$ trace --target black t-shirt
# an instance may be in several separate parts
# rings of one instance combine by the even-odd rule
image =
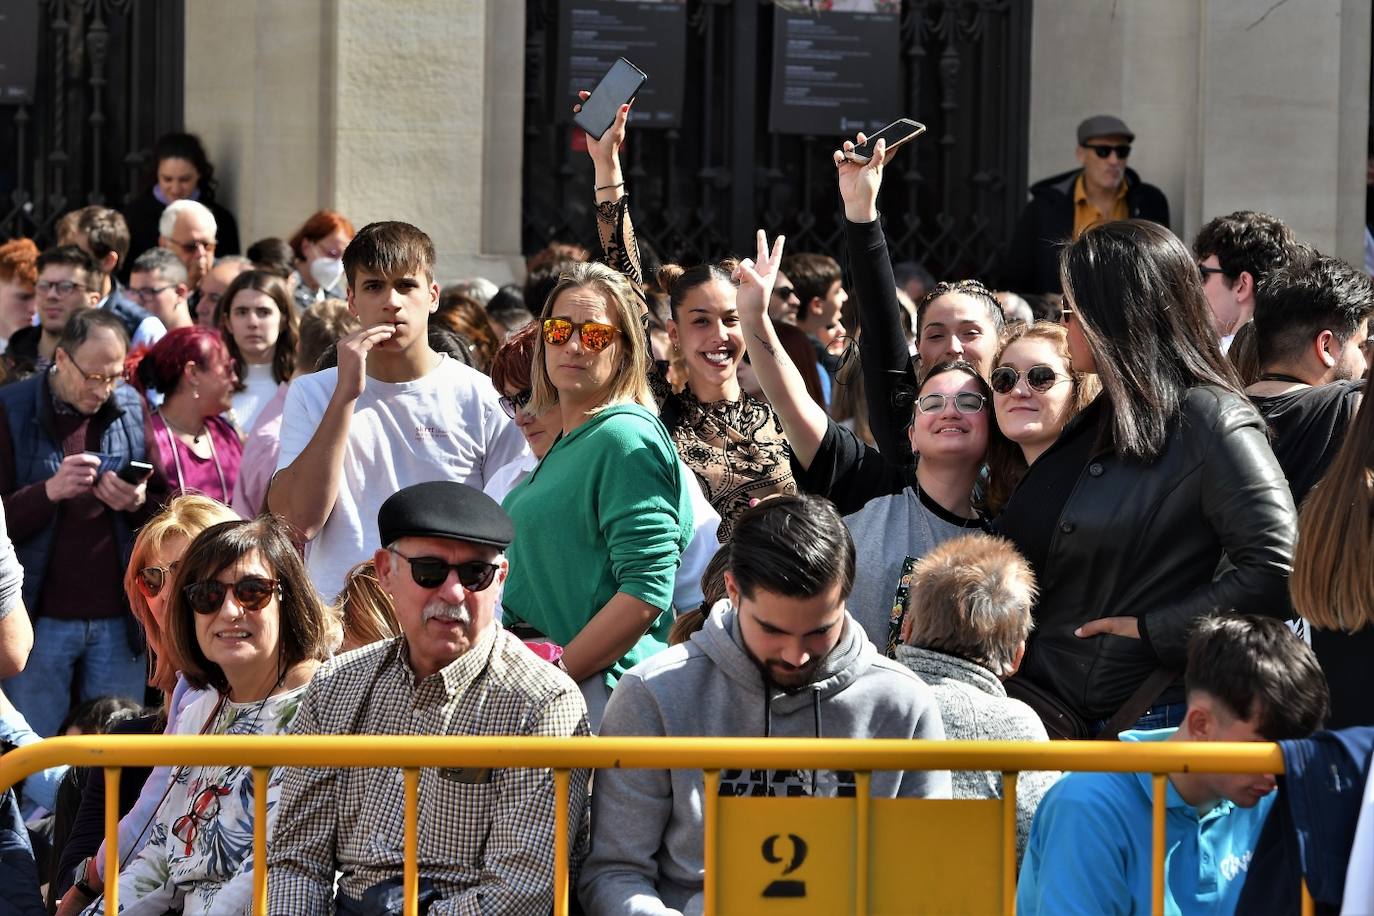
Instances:
[[[1311,633],[1312,647],[1330,688],[1331,712],[1325,727],[1332,730],[1355,726],[1374,726],[1374,677],[1369,670],[1374,659],[1374,628],[1367,627],[1355,633],[1330,632],[1312,628]]]
[[[1344,440],[1346,432],[1358,408],[1366,383],[1361,379],[1299,389],[1288,394],[1250,397],[1270,428],[1273,451],[1288,480],[1295,503],[1300,506],[1304,498],[1325,472]]]
[[[1029,467],[1002,512],[994,521],[993,526],[996,532],[1012,541],[1029,563],[1038,578],[1043,574],[1059,519],[1084,469],[1089,463],[1097,442],[1102,413],[1102,399],[1098,399],[1066,426],[1059,439]]]

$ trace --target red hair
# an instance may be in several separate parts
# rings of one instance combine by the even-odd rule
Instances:
[[[25,238],[17,238],[0,246],[0,282],[16,281],[23,285],[32,286],[36,283],[38,276],[36,261],[40,251],[32,240]]]
[[[134,385],[141,391],[155,390],[164,395],[171,395],[181,382],[186,362],[193,362],[202,368],[208,365],[212,353],[219,352],[227,361],[229,353],[218,331],[200,326],[173,329],[150,348],[141,352],[140,358],[131,360],[125,368]]]
[[[513,333],[497,351],[491,365],[491,378],[498,392],[504,395],[506,388],[513,388],[518,391],[529,390],[532,384],[532,368],[537,338],[540,331],[540,322],[535,321]]]
[[[308,218],[305,222],[288,241],[297,258],[303,258],[302,245],[305,241],[316,242],[341,229],[351,239],[356,233],[354,226],[347,218],[337,211],[326,209],[318,211]]]

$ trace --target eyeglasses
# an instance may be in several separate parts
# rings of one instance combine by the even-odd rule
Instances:
[[[775,286],[773,289],[773,294],[779,297],[780,300],[784,302],[792,298],[794,292],[794,288],[785,286]]]
[[[181,561],[175,561],[166,567],[152,566],[141,569],[136,574],[137,581],[141,592],[146,599],[156,598],[161,592],[167,581],[179,566]]]
[[[1226,275],[1226,271],[1219,267],[1211,267],[1199,264],[1198,266],[1201,280],[1205,284],[1209,275],[1215,274],[1220,275]]]
[[[169,286],[153,287],[129,288],[128,291],[131,295],[139,299],[151,299],[159,295],[166,290],[173,288],[170,284]]]
[[[1027,384],[1031,389],[1042,392],[1049,390],[1061,381],[1068,380],[1069,377],[1056,372],[1054,368],[1048,365],[1041,364],[1030,367],[1024,374]],[[989,380],[991,388],[998,394],[1007,394],[1013,390],[1022,377],[1022,373],[1012,366],[1000,366],[991,373]]]
[[[409,557],[392,549],[391,553],[409,563],[413,581],[419,586],[426,589],[434,589],[446,583],[450,571],[455,572],[461,585],[468,591],[479,592],[489,587],[493,581],[498,568],[497,564],[475,561],[451,564],[440,558],[431,556]]]
[[[218,816],[220,805],[219,799],[230,794],[232,790],[230,787],[210,786],[199,793],[192,801],[186,813],[173,823],[172,833],[175,838],[186,845],[186,854],[191,855],[192,845],[198,830],[198,825],[211,823]]]
[[[532,397],[532,390],[525,389],[512,396],[502,396],[498,398],[498,402],[508,417],[514,419],[518,411],[526,406]]]
[[[87,383],[93,383],[105,387],[109,387],[118,383],[123,377],[122,373],[109,374],[93,373],[88,372],[82,368],[70,351],[64,349],[63,352],[67,355],[68,359]]]
[[[921,396],[916,403],[917,410],[923,414],[938,413],[943,411],[948,400],[952,399],[957,411],[962,414],[973,414],[983,410],[987,399],[979,392],[960,392],[952,396],[936,393]]]
[[[1083,144],[1084,148],[1091,150],[1101,159],[1107,159],[1114,151],[1118,158],[1123,160],[1128,158],[1131,154],[1132,148],[1131,144],[1119,144],[1115,145],[1103,144]]]
[[[46,295],[51,291],[55,292],[61,297],[66,297],[76,290],[87,292],[91,291],[85,285],[66,280],[56,282],[40,280],[35,283],[34,288],[39,295]]]
[[[598,322],[574,322],[564,318],[548,318],[543,321],[542,326],[543,338],[549,346],[563,346],[570,340],[574,331],[579,333],[582,345],[588,350],[594,352],[602,351],[614,341],[620,330],[614,326]]]
[[[1075,313],[1074,309],[1067,307],[1062,307],[1061,310],[1060,320],[1061,324],[1067,325],[1074,317]]]
[[[263,609],[280,590],[277,580],[254,576],[247,576],[231,584],[212,580],[185,585],[183,594],[194,612],[198,614],[213,614],[219,611],[227,594],[232,591],[236,602],[244,611],[258,611]]]
[[[216,240],[206,241],[197,240],[187,241],[181,241],[173,238],[168,240],[173,245],[187,255],[192,255],[203,249],[207,252],[213,253],[217,246]]]

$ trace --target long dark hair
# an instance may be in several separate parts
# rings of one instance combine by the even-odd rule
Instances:
[[[291,296],[284,281],[268,271],[250,270],[238,275],[224,292],[217,307],[216,324],[235,363],[240,382],[238,390],[243,390],[247,372],[247,365],[235,340],[230,325],[230,315],[235,297],[245,289],[263,293],[273,300],[279,309],[280,317],[279,337],[275,346],[272,364],[273,379],[279,384],[288,382],[295,372],[297,341],[297,318]]]
[[[1189,389],[1201,385],[1217,386],[1244,398],[1239,378],[1221,351],[1195,261],[1181,242],[1168,229],[1152,222],[1134,219],[1103,223],[1089,228],[1061,254],[1061,278],[1069,306],[1075,310],[1111,408],[1110,441],[1121,456],[1151,464],[1160,454]]]

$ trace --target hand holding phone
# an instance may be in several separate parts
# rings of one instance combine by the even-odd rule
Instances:
[[[142,461],[130,459],[117,473],[118,478],[135,487],[152,475],[154,469],[152,464]]]
[[[588,97],[581,103],[580,110],[574,115],[574,124],[583,130],[594,140],[599,141],[614,122],[621,107],[631,101],[648,77],[645,73],[624,58],[618,58]]]
[[[925,126],[911,119],[901,118],[889,124],[873,135],[866,137],[865,141],[848,153],[849,157],[860,162],[869,162],[878,143],[885,140],[885,149],[889,155],[897,148],[925,132]]]

